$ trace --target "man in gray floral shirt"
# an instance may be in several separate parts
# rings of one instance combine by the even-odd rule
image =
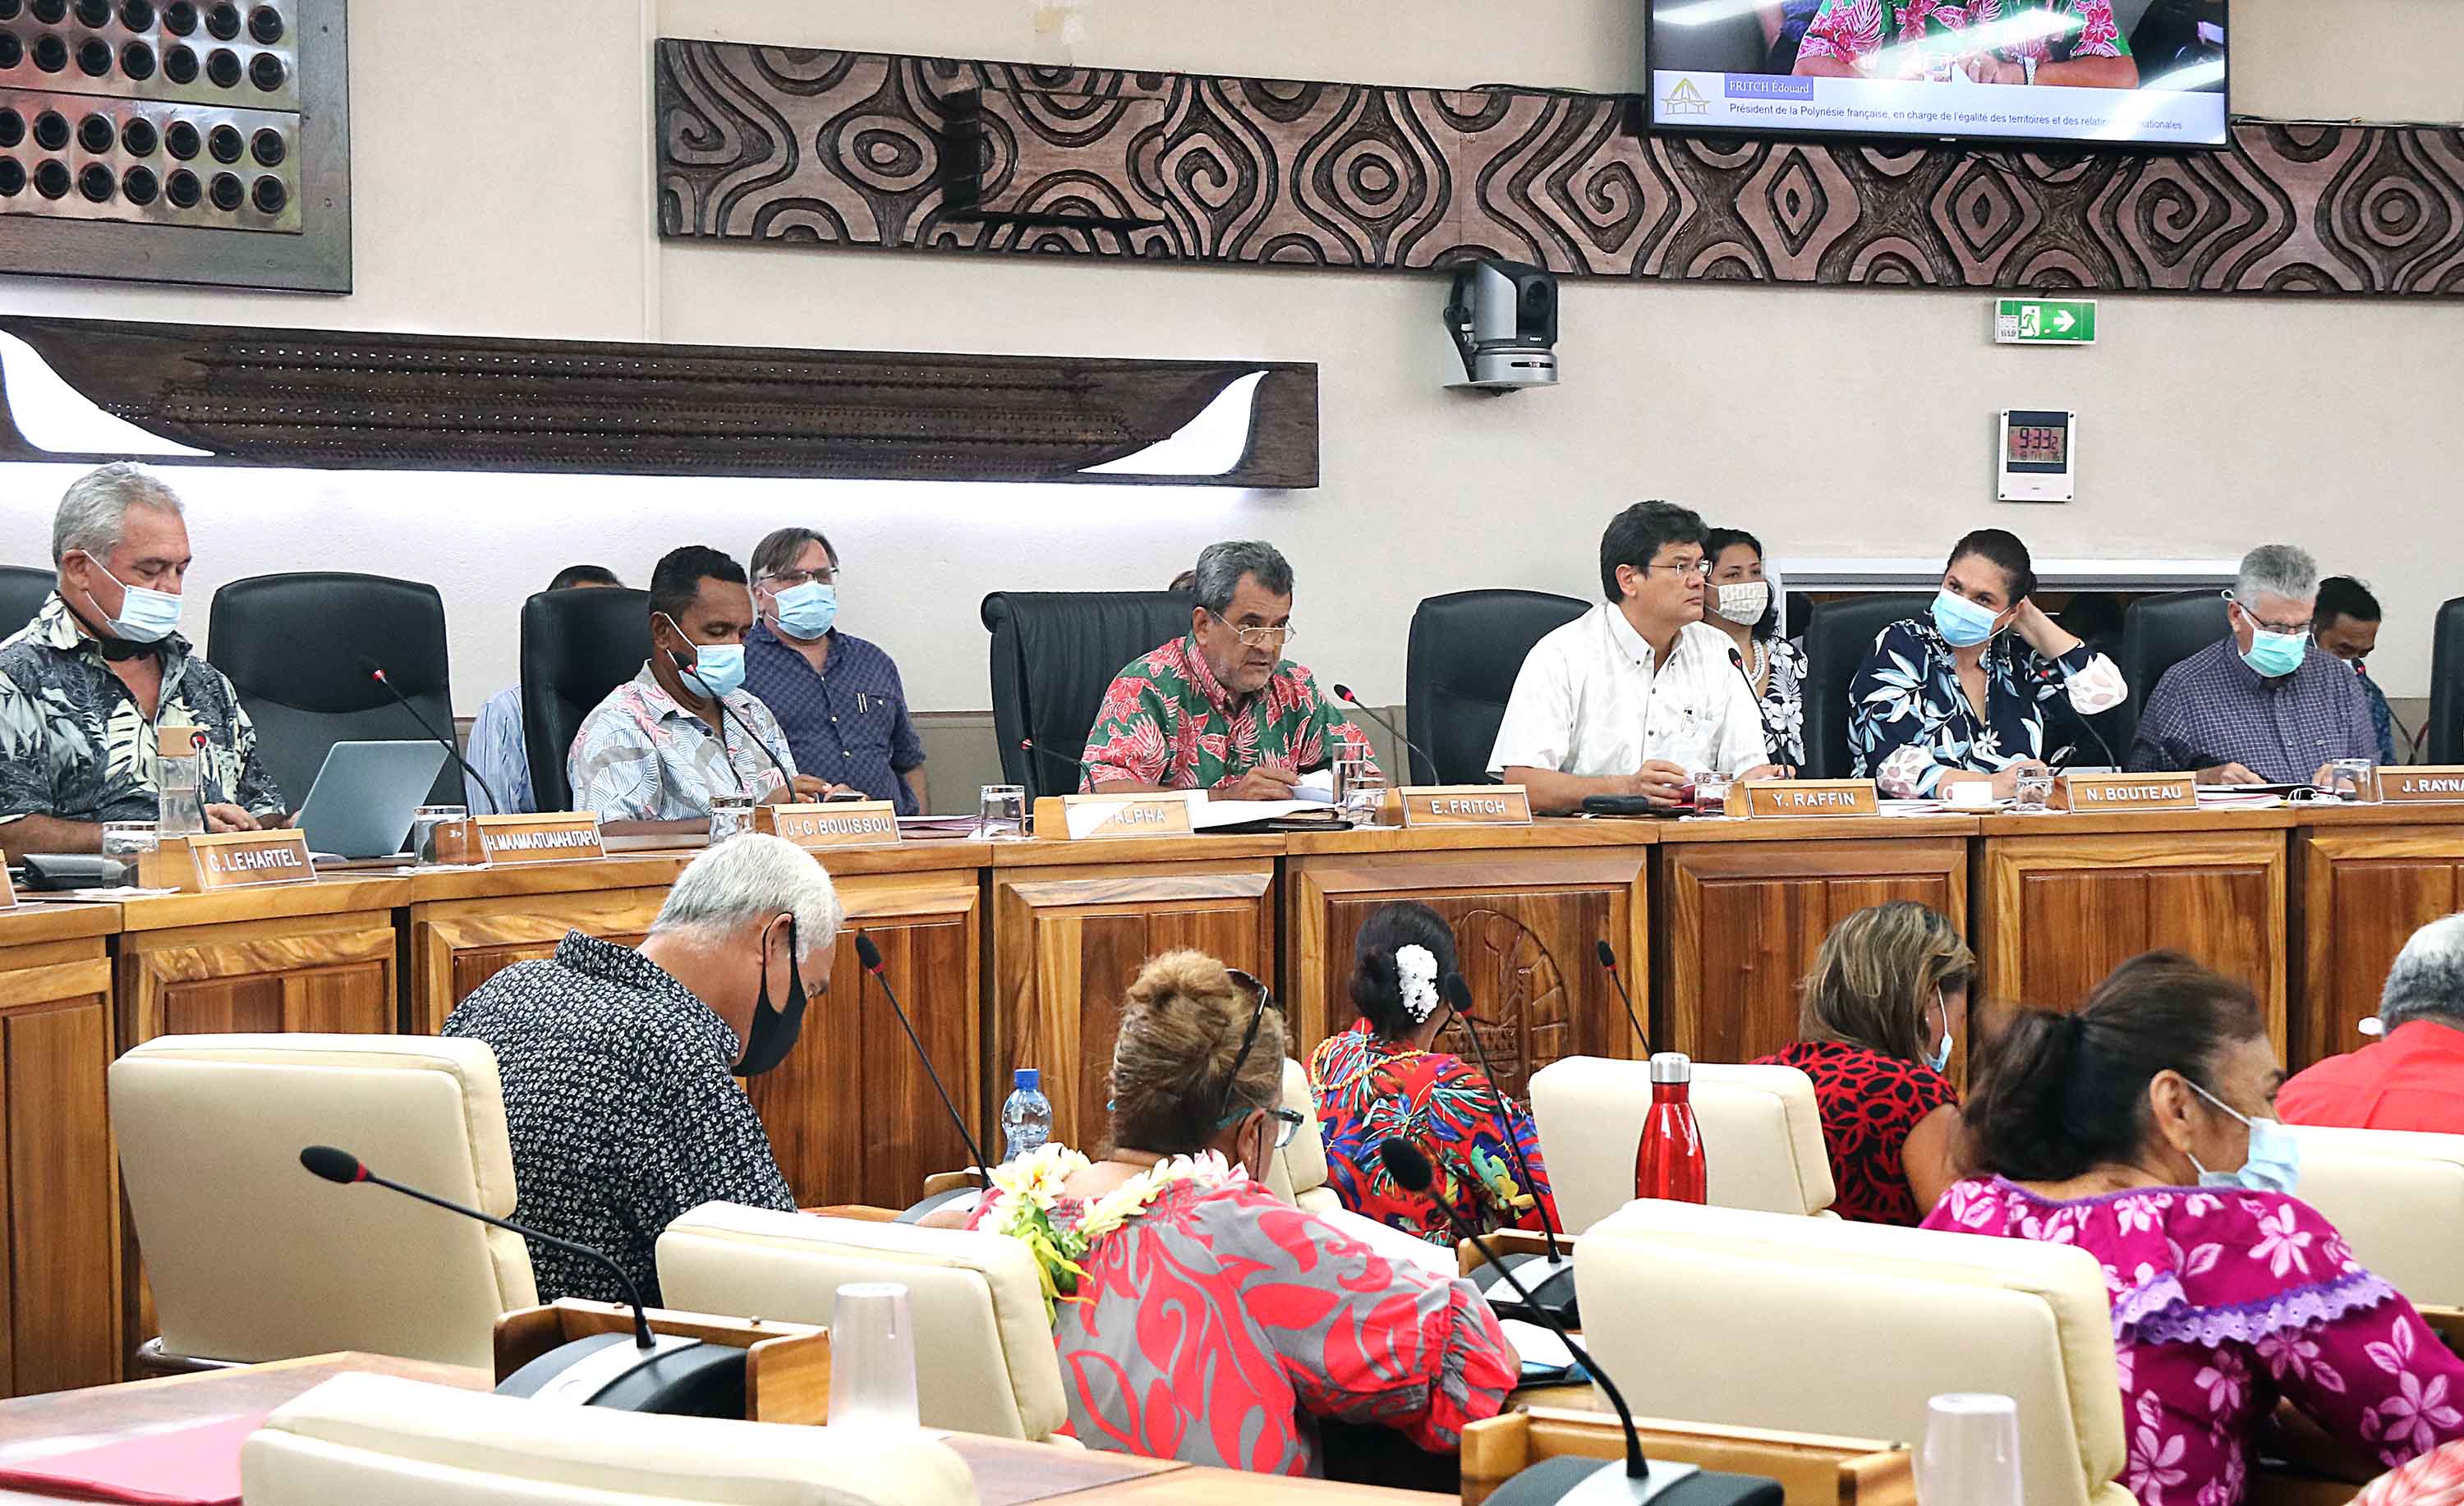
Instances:
[[[179,497],[163,481],[134,465],[105,465],[74,482],[61,499],[53,530],[56,588],[26,628],[0,644],[0,846],[9,853],[99,851],[101,821],[157,818],[157,728],[183,721],[198,730],[205,820],[213,831],[253,829],[286,819],[286,802],[257,756],[255,733],[229,680],[200,658],[177,629],[190,551]]]

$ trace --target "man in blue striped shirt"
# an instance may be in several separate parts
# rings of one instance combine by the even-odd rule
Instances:
[[[883,648],[837,628],[840,564],[835,550],[820,532],[790,526],[772,532],[756,546],[749,564],[758,621],[746,637],[746,688],[767,706],[784,731],[799,770],[864,793],[869,799],[891,801],[899,815],[917,815],[929,808],[923,747],[912,722],[898,668]]]
[[[467,737],[466,759],[505,801],[501,814],[535,811],[536,797],[527,753],[521,710],[519,682],[489,698],[473,720]],[[622,587],[623,581],[611,571],[599,565],[570,565],[558,573],[547,589]],[[465,774],[466,800],[473,814],[493,814],[485,793]]]

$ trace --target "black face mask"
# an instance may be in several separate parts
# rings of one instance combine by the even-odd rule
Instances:
[[[781,1064],[799,1037],[807,998],[797,961],[798,951],[794,918],[788,917],[790,980],[783,1009],[772,1007],[768,989],[766,934],[762,946],[759,990],[743,1054],[734,1070],[737,1076],[750,1078],[764,1074]]]

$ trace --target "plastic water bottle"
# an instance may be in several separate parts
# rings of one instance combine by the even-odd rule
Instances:
[[[1706,1201],[1706,1168],[1698,1124],[1690,1103],[1691,1060],[1683,1053],[1665,1052],[1651,1056],[1648,1068],[1654,1098],[1640,1136],[1636,1158],[1636,1195],[1639,1198],[1655,1198],[1702,1204]]]
[[[1014,1089],[1002,1105],[1001,1119],[1005,1140],[1004,1161],[1016,1160],[1042,1147],[1050,1138],[1053,1117],[1050,1102],[1040,1090],[1040,1070],[1023,1067],[1015,1072]]]
[[[159,834],[165,837],[205,832],[200,782],[200,759],[194,728],[184,721],[165,721],[157,728],[158,754]]]

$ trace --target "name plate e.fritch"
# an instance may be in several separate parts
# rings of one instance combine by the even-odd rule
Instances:
[[[2388,803],[2464,803],[2464,766],[2383,766],[2379,771],[2382,800]]]
[[[1192,807],[1201,797],[1195,793],[1167,792],[1133,795],[1075,795],[1060,797],[1060,820],[1047,819],[1048,797],[1038,802],[1037,834],[1075,840],[1148,839],[1194,835]]]
[[[312,882],[316,875],[304,833],[294,827],[272,830],[192,835],[185,839],[190,853],[198,893]]]
[[[2064,774],[2057,780],[2054,806],[2076,813],[2157,810],[2191,810],[2197,808],[2195,775],[2186,772],[2170,774],[2147,773]]]
[[[1755,818],[1797,818],[1880,815],[1877,787],[1873,780],[1837,779],[1834,780],[1758,780],[1731,785],[1727,807],[1729,815]]]
[[[778,836],[808,850],[899,844],[901,840],[894,803],[887,801],[838,801],[755,806],[754,829]]]
[[[1412,828],[1493,825],[1529,826],[1533,819],[1526,788],[1518,784],[1404,787],[1398,791],[1404,826]]]
[[[480,847],[480,860],[492,865],[508,865],[603,858],[605,852],[598,815],[594,811],[481,816],[472,820]]]

